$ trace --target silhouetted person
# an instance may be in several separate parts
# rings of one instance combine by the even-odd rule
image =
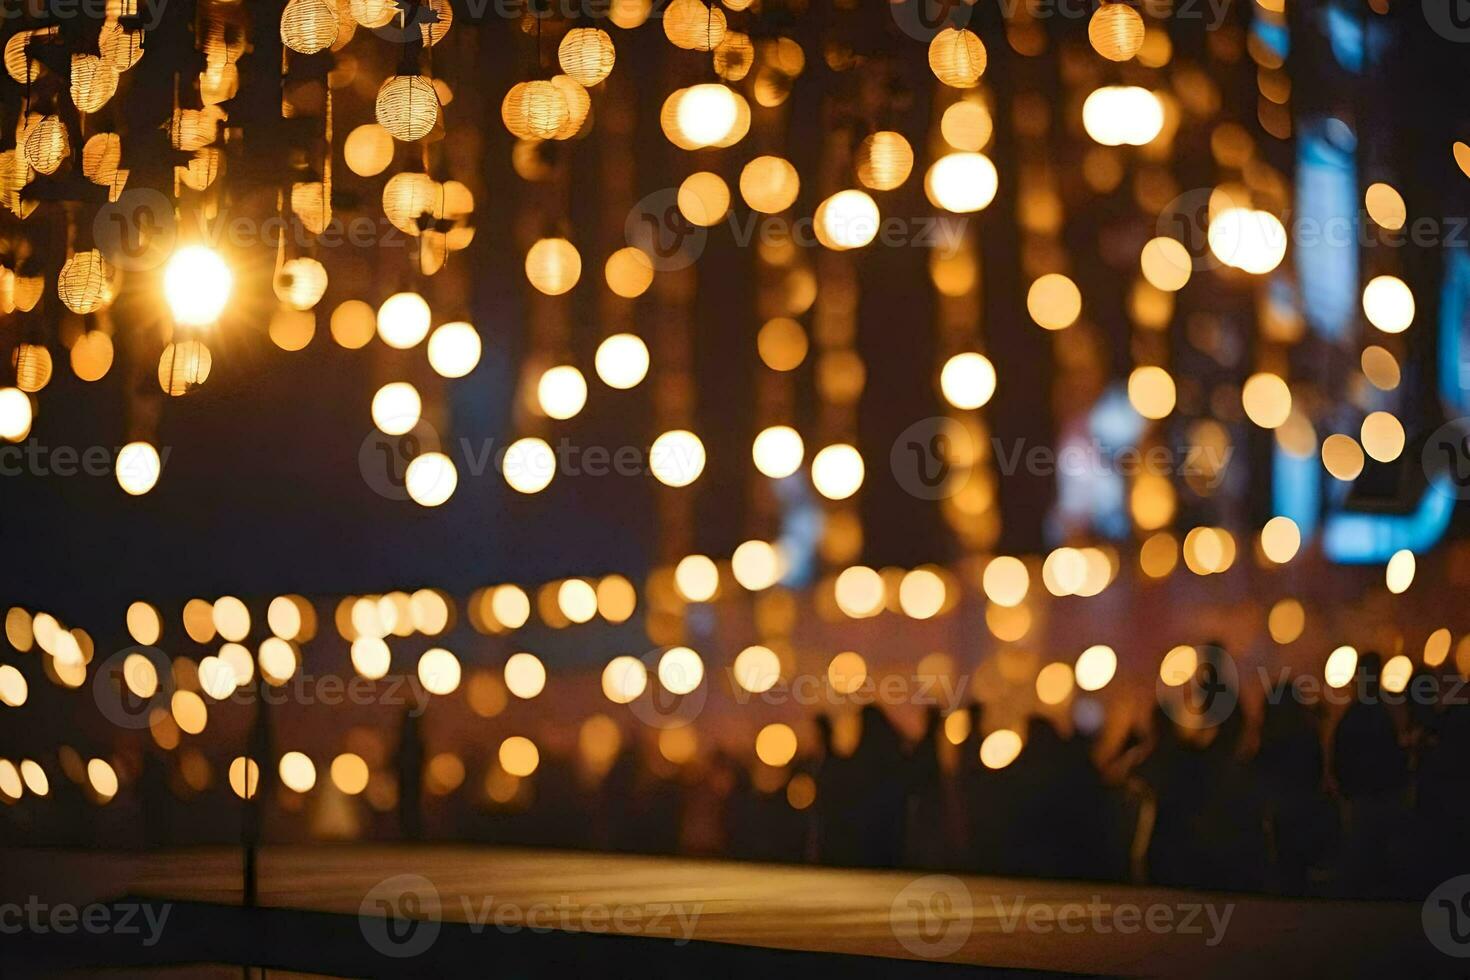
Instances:
[[[1397,725],[1388,707],[1383,703],[1379,681],[1381,661],[1377,653],[1365,653],[1359,658],[1355,683],[1356,700],[1344,712],[1333,735],[1333,774],[1343,805],[1343,828],[1344,836],[1342,885],[1355,897],[1379,897],[1394,894],[1398,889],[1399,866],[1392,856],[1400,844],[1399,835],[1402,828],[1409,774],[1407,754],[1401,744]]]
[[[1218,725],[1200,757],[1204,770],[1197,775],[1207,787],[1207,799],[1196,830],[1199,861],[1195,882],[1203,887],[1234,891],[1257,891],[1264,887],[1268,857],[1264,800],[1251,765],[1243,758],[1245,727],[1244,713],[1236,706]]]
[[[948,800],[948,782],[941,768],[939,754],[944,720],[937,706],[930,706],[926,713],[926,721],[924,733],[908,754],[909,801],[905,821],[908,839],[904,851],[906,866],[930,868],[942,867],[956,859],[955,842],[947,832]]]
[[[862,864],[862,836],[858,814],[866,780],[853,758],[844,758],[836,752],[833,723],[830,717],[818,714],[815,720],[822,752],[821,760],[817,765],[817,852],[821,863],[848,866]]]
[[[1148,879],[1153,883],[1180,886],[1193,885],[1199,878],[1198,844],[1208,792],[1203,780],[1202,751],[1181,739],[1172,717],[1161,707],[1154,711],[1152,745],[1136,772],[1151,791],[1153,816],[1147,844]]]
[[[423,838],[422,790],[425,759],[421,715],[410,705],[404,711],[395,761],[398,779],[398,810],[399,832],[402,840],[417,841]]]
[[[1461,868],[1470,865],[1470,799],[1470,704],[1466,704],[1466,691],[1456,670],[1449,669],[1442,678],[1428,680],[1424,674],[1411,679],[1409,691],[1436,691],[1439,696],[1423,711],[1416,771],[1415,809],[1418,817],[1414,857],[1408,865],[1424,870],[1415,888],[1415,896],[1428,892],[1443,879],[1441,868]],[[1425,709],[1417,699],[1412,704]]]
[[[1284,684],[1271,693],[1264,708],[1260,742],[1255,768],[1265,802],[1265,819],[1270,842],[1273,889],[1292,895],[1306,894],[1310,869],[1322,861],[1337,830],[1331,803],[1322,790],[1324,767],[1320,722],[1317,714],[1300,699],[1293,685]]]

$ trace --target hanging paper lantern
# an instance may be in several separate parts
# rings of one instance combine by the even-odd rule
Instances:
[[[900,186],[910,174],[914,160],[912,148],[906,139],[899,133],[890,131],[880,131],[867,136],[859,146],[856,156],[856,171],[860,182],[871,189],[890,190]]]
[[[339,31],[338,14],[325,0],[289,0],[282,12],[280,24],[280,34],[283,44],[293,51],[303,54],[313,54],[328,48],[336,39]]]
[[[665,10],[664,27],[667,38],[678,47],[688,50],[712,51],[722,42],[726,32],[726,16],[719,7],[708,7],[699,0],[673,0]]]
[[[568,75],[557,75],[551,81],[563,95],[568,111],[567,122],[560,128],[553,138],[560,140],[570,139],[582,134],[591,110],[591,97],[582,85]]]
[[[100,251],[95,249],[73,253],[66,261],[57,276],[57,290],[59,298],[68,309],[79,314],[89,314],[105,306],[109,299],[112,270]]]
[[[311,310],[321,299],[328,285],[328,275],[322,263],[312,257],[298,257],[285,262],[275,276],[273,286],[278,299],[297,312]]]
[[[979,37],[967,29],[946,28],[938,33],[931,42],[928,49],[928,58],[931,69],[937,78],[946,85],[958,88],[969,88],[975,85],[986,68],[987,56],[984,46]]]
[[[546,238],[538,241],[533,245],[526,256],[525,267],[527,278],[536,289],[548,295],[561,295],[575,286],[580,277],[581,269],[580,254],[571,242],[563,238]]]
[[[360,26],[373,29],[385,26],[394,18],[397,10],[394,0],[349,0],[349,9],[352,16]]]
[[[120,168],[121,156],[121,139],[117,133],[98,133],[89,138],[83,148],[82,159],[82,168],[84,176],[93,183],[110,188],[109,200],[116,201],[126,183],[129,171]]]
[[[59,27],[48,27],[34,30],[20,31],[8,39],[4,47],[4,62],[7,73],[18,84],[25,85],[33,83],[44,70],[42,63],[28,56],[28,47],[34,39],[48,37],[59,32]]]
[[[614,67],[616,52],[611,38],[604,30],[590,27],[569,30],[558,47],[558,61],[565,73],[582,85],[590,87],[606,79]]]
[[[103,26],[98,38],[98,45],[101,56],[117,72],[127,71],[141,60],[144,52],[142,30],[127,30],[115,21],[110,21]]]
[[[87,113],[97,112],[114,96],[118,86],[118,73],[103,58],[91,55],[78,54],[72,56],[70,92],[73,103],[79,111]]]
[[[712,56],[714,70],[724,80],[733,82],[742,80],[749,72],[754,63],[755,53],[754,45],[749,35],[742,32],[728,31],[722,41],[715,49]]]
[[[442,186],[426,174],[409,172],[396,174],[385,184],[383,195],[383,207],[386,216],[394,227],[407,234],[417,236],[421,233],[420,218],[426,214],[434,216],[442,196]]]
[[[207,347],[198,339],[168,344],[160,358],[158,374],[160,386],[166,394],[176,397],[185,395],[206,381],[212,365],[212,357]]]
[[[190,189],[202,191],[208,188],[218,176],[223,160],[223,154],[218,148],[206,147],[195,152],[194,156],[186,166],[178,168],[181,182]]]
[[[424,45],[430,47],[438,43],[447,33],[453,22],[453,11],[449,0],[428,0],[426,6],[419,8],[419,25]]]
[[[502,104],[502,119],[510,132],[519,138],[553,139],[567,123],[570,113],[566,98],[560,89],[550,81],[539,80],[517,83],[507,94]]]
[[[175,112],[170,128],[170,139],[176,149],[187,152],[193,152],[215,142],[217,125],[222,116],[217,106],[211,106],[204,110],[180,109]]]
[[[376,101],[376,117],[379,124],[398,140],[406,142],[417,141],[430,133],[438,119],[439,101],[433,85],[429,79],[421,75],[395,75],[386,80],[379,90]]]
[[[30,128],[23,145],[26,158],[32,168],[43,174],[53,174],[70,152],[66,129],[57,115],[47,115]]]
[[[12,358],[16,379],[16,387],[25,392],[32,393],[40,391],[50,380],[53,370],[53,361],[49,350],[43,345],[23,342],[17,345]]]
[[[293,185],[290,199],[292,210],[307,230],[313,234],[320,235],[331,222],[332,214],[329,190],[322,181],[297,183]]]
[[[82,334],[73,345],[70,352],[70,359],[73,372],[81,381],[92,382],[99,380],[107,374],[113,362],[114,350],[110,336],[100,330],[91,330]]]
[[[1089,22],[1088,31],[1090,43],[1099,54],[1111,61],[1124,62],[1134,57],[1143,44],[1145,29],[1144,21],[1139,13],[1125,2],[1105,3],[1095,11]]]

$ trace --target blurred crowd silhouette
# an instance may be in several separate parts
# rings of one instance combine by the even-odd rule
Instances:
[[[222,779],[182,803],[172,787],[169,756],[151,746],[143,749],[130,799],[113,802],[137,808],[134,843],[172,845],[233,840],[237,831],[281,842],[321,838],[489,842],[854,866],[941,869],[1000,875],[1143,882],[1220,890],[1379,898],[1420,896],[1470,863],[1470,711],[1455,674],[1418,674],[1432,697],[1382,698],[1377,655],[1364,654],[1345,709],[1329,713],[1288,683],[1264,693],[1259,711],[1230,710],[1217,724],[1179,724],[1180,714],[1158,706],[1150,722],[1108,749],[1081,731],[1064,736],[1049,719],[1033,715],[1021,731],[1024,747],[1008,766],[988,768],[979,749],[987,728],[983,705],[967,705],[968,724],[952,726],[933,708],[918,740],[906,739],[880,707],[862,707],[855,736],[843,745],[829,716],[816,717],[817,745],[781,772],[717,750],[680,765],[654,765],[634,738],[626,738],[593,779],[573,753],[545,750],[533,776],[508,787],[499,800],[472,776],[454,791],[427,793],[425,742],[417,715],[404,715],[396,749],[384,764],[398,773],[391,804],[369,807],[334,790],[324,776],[307,796],[283,791],[267,766],[252,806],[243,805]],[[82,801],[80,789],[59,778],[44,810],[10,839],[106,845],[108,815]],[[252,753],[274,758],[269,723],[252,734]],[[492,744],[465,769],[489,772]]]

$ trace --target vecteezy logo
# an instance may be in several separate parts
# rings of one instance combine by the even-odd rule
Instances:
[[[903,33],[916,40],[928,43],[945,27],[964,28],[973,16],[974,3],[963,0],[890,0],[888,5],[896,24]]]
[[[1156,693],[1161,706],[1174,722],[1185,728],[1204,729],[1219,725],[1231,714],[1238,702],[1238,671],[1232,657],[1224,649],[1200,647],[1193,673],[1181,684],[1171,685],[1162,672],[1156,681]]]
[[[647,255],[656,271],[674,271],[691,266],[703,252],[707,239],[707,230],[690,222],[679,208],[677,190],[665,188],[645,196],[631,208],[625,221],[625,239],[629,245],[640,249]]]
[[[668,662],[663,661],[666,650],[658,649],[642,658],[649,677],[647,690],[627,705],[632,714],[646,725],[659,730],[679,728],[692,724],[701,713],[707,701],[709,681],[698,659],[673,658]],[[688,693],[674,693],[675,689]]]
[[[428,423],[420,418],[406,431],[399,434],[389,434],[376,427],[366,436],[360,445],[358,455],[359,470],[367,486],[379,495],[390,500],[403,501],[410,499],[406,486],[406,474],[409,463],[422,453],[437,450],[439,445],[438,432]],[[391,420],[381,420],[391,428],[402,428]],[[403,419],[404,425],[414,421],[409,419]]]
[[[964,487],[970,475],[969,464],[956,465],[955,460],[971,460],[975,458],[972,436],[962,424],[951,418],[936,416],[915,422],[900,433],[890,449],[890,466],[896,480],[905,491],[919,499],[936,500],[953,496]]]
[[[890,928],[901,945],[911,953],[928,958],[946,957],[959,950],[970,936],[973,926],[973,903],[967,886],[958,878],[947,875],[930,875],[912,881],[897,893],[890,907]]]
[[[1199,271],[1216,268],[1221,264],[1209,245],[1209,231],[1212,195],[1216,192],[1209,188],[1197,188],[1183,192],[1162,209],[1156,222],[1155,234],[1159,237],[1176,239],[1184,246],[1191,258],[1193,270]]]
[[[93,239],[105,258],[118,268],[127,271],[145,271],[159,267],[172,252],[177,234],[172,204],[161,192],[147,188],[123,190],[117,200],[100,206],[93,221]]]
[[[1437,949],[1449,956],[1459,958],[1470,957],[1470,875],[1459,875],[1442,883],[1432,891],[1424,903],[1421,912],[1421,920],[1426,936]]]
[[[92,694],[101,714],[119,728],[136,731],[148,728],[154,708],[167,709],[172,693],[172,669],[170,659],[160,650],[151,646],[129,646],[109,656],[93,671]]]
[[[1423,10],[1426,21],[1436,33],[1450,41],[1463,43],[1470,42],[1470,0],[1423,0]]]
[[[449,30],[451,20],[441,17],[439,12],[430,5],[429,0],[394,0],[393,12],[386,23],[370,28],[374,34],[390,42],[405,44],[415,40],[438,40]],[[445,4],[445,9],[451,9]]]
[[[359,908],[359,928],[371,947],[384,955],[396,958],[406,958],[420,955],[428,950],[437,939],[441,926],[440,902],[437,890],[431,881],[417,874],[400,874],[381,881],[366,894]]]
[[[1460,499],[1470,499],[1470,418],[1459,418],[1447,422],[1434,432],[1426,442],[1422,451],[1421,460],[1425,474],[1433,486]]]

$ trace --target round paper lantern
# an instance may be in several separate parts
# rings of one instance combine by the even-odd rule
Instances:
[[[716,48],[724,38],[726,31],[726,20],[724,12],[718,7],[708,7],[699,0],[673,0],[665,10],[664,29],[669,40],[677,46],[687,50],[710,51]]]
[[[987,66],[987,56],[984,46],[979,37],[967,29],[945,28],[934,37],[928,48],[928,58],[931,69],[937,78],[946,85],[958,88],[969,88],[975,86]]]
[[[891,190],[901,185],[910,174],[914,159],[912,148],[906,139],[899,133],[890,131],[880,131],[869,135],[863,140],[857,151],[856,168],[858,179],[867,187],[878,190]]]
[[[568,110],[567,122],[554,134],[554,138],[560,140],[571,139],[582,133],[591,110],[591,96],[582,85],[568,75],[557,75],[551,81],[562,95]]]
[[[100,56],[78,54],[72,56],[70,90],[73,103],[79,111],[89,113],[97,112],[117,93],[118,75],[115,69]]]
[[[566,126],[570,117],[570,108],[561,89],[548,79],[517,83],[509,90],[502,104],[502,118],[510,134],[523,139],[553,139]]]
[[[569,30],[558,47],[558,60],[564,72],[583,86],[595,85],[608,77],[614,66],[616,53],[611,37],[603,30],[591,26]]]
[[[57,289],[59,297],[69,310],[79,314],[92,313],[106,305],[109,297],[109,281],[111,277],[111,268],[97,248],[73,254],[66,260],[57,276]]]
[[[528,279],[536,289],[548,295],[561,295],[575,286],[580,277],[581,267],[580,255],[574,245],[564,238],[548,238],[537,241],[528,252],[525,262],[525,270]]]
[[[800,184],[797,170],[790,162],[779,156],[758,156],[746,164],[740,175],[739,186],[742,197],[753,210],[767,214],[782,212],[793,204],[798,193]]]
[[[289,0],[281,14],[280,33],[283,44],[293,51],[303,54],[314,54],[331,46],[338,36],[339,28],[338,13],[324,0]]]
[[[217,107],[210,107],[212,111],[181,109],[176,112],[170,126],[170,138],[174,148],[187,152],[198,150],[214,142],[216,133]]]
[[[28,343],[19,343],[16,348],[12,358],[16,379],[16,385],[21,391],[33,393],[41,390],[50,380],[53,370],[53,360],[49,351],[44,345]]]
[[[83,148],[82,161],[83,174],[91,181],[102,186],[113,186],[118,183],[119,167],[121,160],[121,140],[118,133],[97,133],[89,138]]]
[[[384,186],[383,205],[385,214],[394,227],[407,234],[417,237],[421,232],[420,219],[426,214],[434,217],[441,194],[441,185],[424,173],[405,172],[394,175]]]
[[[212,365],[212,357],[207,347],[198,339],[168,344],[160,357],[158,375],[160,386],[166,394],[177,397],[185,395],[206,381]]]
[[[1105,3],[1095,11],[1089,22],[1088,29],[1089,40],[1095,50],[1106,59],[1117,62],[1127,61],[1134,57],[1143,44],[1145,29],[1144,21],[1139,13],[1125,2]]]
[[[191,189],[199,191],[207,189],[217,177],[223,158],[221,151],[213,147],[205,147],[195,152],[187,166],[179,168],[181,182]]]
[[[725,37],[713,52],[713,66],[716,73],[725,81],[740,81],[747,75],[754,63],[755,53],[754,45],[749,35],[743,32],[727,31]]]
[[[57,115],[47,115],[30,128],[23,145],[26,159],[34,169],[43,174],[53,174],[70,152],[66,129]]]
[[[298,257],[285,262],[277,273],[273,284],[276,295],[284,303],[297,311],[307,311],[314,307],[321,299],[327,287],[328,277],[324,266],[316,259],[309,257]]]
[[[393,19],[397,10],[394,0],[349,0],[349,9],[352,16],[359,25],[370,29],[374,29],[385,26]]]
[[[343,146],[344,159],[351,170],[359,176],[370,177],[380,174],[392,163],[394,152],[394,143],[391,135],[381,126],[375,123],[368,123],[356,127],[347,137]]]
[[[395,138],[405,142],[412,142],[421,139],[431,131],[438,119],[439,101],[431,80],[419,75],[395,75],[386,80],[378,92],[375,109],[377,121]]]
[[[329,188],[323,181],[314,181],[293,184],[290,201],[293,212],[312,234],[321,234],[330,222],[332,217]]]
[[[72,346],[70,354],[72,370],[81,381],[91,382],[99,380],[107,374],[113,362],[114,350],[110,336],[100,330],[93,330],[82,334]]]
[[[98,37],[99,50],[102,57],[118,72],[123,72],[136,65],[143,55],[143,38],[144,32],[140,29],[127,31],[119,22],[105,23]]]
[[[449,0],[428,0],[426,6],[433,17],[421,17],[419,24],[424,46],[433,46],[443,39],[453,23],[453,11]]]

